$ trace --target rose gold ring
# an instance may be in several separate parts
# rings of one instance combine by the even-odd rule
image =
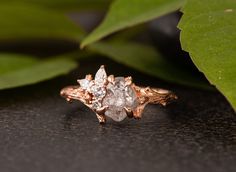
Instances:
[[[85,79],[81,79],[77,80],[80,85],[70,86],[66,87],[62,89],[60,93],[62,97],[66,98],[66,100],[70,102],[73,100],[79,100],[95,112],[98,119],[100,123],[106,123],[106,117],[109,117],[116,121],[121,121],[127,117],[138,119],[142,118],[142,113],[145,107],[148,103],[155,104],[160,104],[164,106],[171,101],[178,98],[175,94],[170,91],[162,89],[157,88],[143,87],[136,86],[132,81],[132,77],[114,77],[114,75],[109,75],[107,78],[107,75],[103,65],[102,65],[96,74],[94,80],[91,74],[86,75]]]

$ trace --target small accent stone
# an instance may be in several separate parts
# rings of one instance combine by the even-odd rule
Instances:
[[[98,99],[102,99],[106,94],[106,89],[103,87],[98,86],[98,85],[95,84],[91,86],[89,90],[89,92],[93,94],[95,98],[96,97]]]
[[[81,87],[82,88],[86,90],[87,89],[88,89],[90,82],[90,80],[85,79],[81,79],[76,81],[80,82],[79,83]]]
[[[92,108],[94,109],[101,108],[102,106],[102,100],[106,94],[106,89],[103,87],[96,84],[94,80],[93,80],[91,81],[90,81],[86,90],[87,91],[94,96],[94,99],[92,101]]]

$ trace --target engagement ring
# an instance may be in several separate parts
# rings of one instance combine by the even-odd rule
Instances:
[[[102,65],[96,74],[94,80],[93,79],[92,75],[86,75],[85,79],[81,79],[77,80],[80,85],[69,86],[62,89],[60,93],[62,97],[66,98],[67,101],[78,100],[83,103],[95,112],[98,119],[100,123],[106,123],[106,116],[118,122],[124,120],[127,116],[131,118],[139,119],[142,117],[142,113],[145,107],[148,103],[155,104],[160,104],[164,106],[171,101],[178,98],[175,94],[170,91],[158,88],[144,87],[140,87],[135,85],[132,81],[132,77],[115,77],[112,75],[107,76],[106,72],[103,65]]]

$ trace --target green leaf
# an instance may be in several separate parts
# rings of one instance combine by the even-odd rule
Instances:
[[[178,68],[162,57],[155,51],[155,49],[149,46],[143,45],[137,43],[115,42],[99,42],[86,47],[91,51],[96,52],[109,57],[118,62],[134,68],[140,71],[162,79],[171,82],[205,89],[209,89],[209,86],[204,82],[198,79],[191,75],[188,71]]]
[[[69,59],[63,58],[54,58],[46,60],[40,60],[36,58],[30,56],[11,54],[0,54],[0,90],[3,89],[12,88],[20,86],[32,84],[55,77],[56,76],[68,73],[70,70],[74,69],[77,65],[75,61]]]
[[[185,7],[182,10],[184,14],[178,27],[181,29],[181,38],[182,48],[187,51],[188,51],[193,61],[200,71],[202,71],[210,82],[218,88],[225,96],[236,110],[236,42],[236,0],[207,0],[209,1],[201,0],[188,0]]]
[[[83,47],[96,41],[112,33],[125,28],[128,27],[142,23],[163,15],[176,10],[181,7],[184,1],[185,0],[150,0],[146,1],[142,0],[116,0],[111,6],[109,11],[104,20],[89,36],[84,39],[81,45],[81,47]]]
[[[77,41],[82,38],[83,33],[81,29],[77,26],[68,18],[64,15],[60,13],[49,10],[47,8],[43,8],[32,5],[27,4],[15,3],[2,3],[0,6],[0,40],[25,39],[32,39],[36,38],[45,39],[64,39],[68,40]]]
[[[82,9],[95,9],[107,7],[111,1],[112,0],[12,0],[10,1],[15,3],[18,2],[31,4],[39,6],[48,7],[52,8],[57,10],[75,11]],[[1,0],[1,2],[6,3],[4,2],[9,2],[9,0]]]

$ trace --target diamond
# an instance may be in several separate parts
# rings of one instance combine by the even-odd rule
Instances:
[[[88,89],[90,82],[90,80],[84,79],[79,79],[81,80],[77,80],[81,87],[81,88],[86,90],[87,89]]]
[[[104,106],[108,106],[108,108],[105,113],[105,115],[111,118],[116,121],[121,121],[125,119],[127,115],[124,108],[126,107],[132,109],[132,110],[137,107],[137,97],[133,89],[129,86],[125,86],[125,81],[124,77],[116,77],[115,80],[114,84],[110,83],[107,86],[107,93],[104,98],[102,104]]]
[[[132,108],[130,109],[135,109],[138,105],[137,97],[134,91],[130,86],[126,86],[125,89],[126,106],[127,107]]]
[[[102,100],[106,94],[106,88],[102,87],[103,86],[98,86],[94,81],[93,79],[92,81],[90,81],[87,91],[93,95],[94,97],[92,101],[92,105],[93,109],[101,108],[102,106],[101,101],[102,103]]]
[[[103,86],[107,81],[107,75],[103,65],[102,65],[98,71],[97,72],[95,76],[95,84],[99,86]]]
[[[100,87],[100,86],[94,84],[94,86],[93,84],[90,88],[90,94],[91,92],[94,96],[95,97],[99,99],[102,99],[106,94],[106,89],[104,87]]]

